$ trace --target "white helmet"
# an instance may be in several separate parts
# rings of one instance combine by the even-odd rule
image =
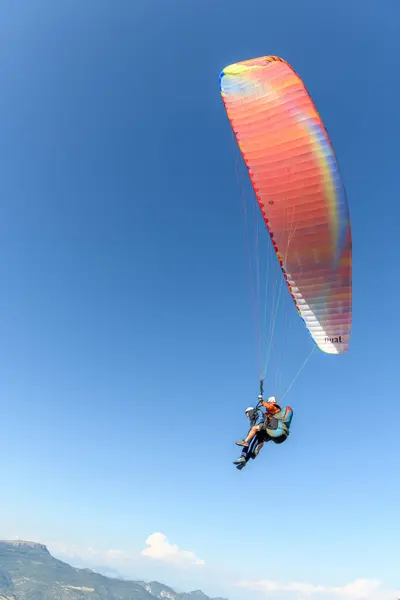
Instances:
[[[271,403],[275,403],[277,402],[275,397],[273,396],[272,396],[268,398],[267,402]]]
[[[247,414],[249,412],[254,410],[254,408],[252,407],[248,407],[247,409],[246,407],[245,414]]]

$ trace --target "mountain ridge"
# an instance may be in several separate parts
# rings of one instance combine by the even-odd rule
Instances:
[[[227,600],[222,598],[210,598],[201,590],[195,590],[185,593],[178,593],[168,585],[155,581],[150,582],[129,580],[102,574],[87,568],[76,568],[61,560],[54,557],[49,551],[46,545],[37,542],[24,540],[0,540],[0,600],[152,600],[156,598],[170,600]]]

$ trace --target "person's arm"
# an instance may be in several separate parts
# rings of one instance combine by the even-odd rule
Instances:
[[[258,412],[256,424],[260,424],[264,423],[265,419],[265,413],[260,410]]]

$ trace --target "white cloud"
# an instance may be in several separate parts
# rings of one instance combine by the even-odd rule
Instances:
[[[124,568],[137,562],[141,557],[145,557],[171,565],[180,567],[201,566],[205,565],[205,561],[198,558],[193,552],[179,548],[177,544],[171,544],[165,535],[159,532],[155,532],[148,537],[146,541],[146,547],[138,554],[131,554],[117,549],[99,550],[92,547],[87,547],[67,544],[56,542],[48,542],[47,545],[50,551],[57,555],[62,555],[66,557],[83,559],[92,564],[101,564]]]
[[[181,549],[175,544],[171,544],[165,535],[159,532],[155,532],[148,537],[146,541],[147,548],[142,550],[141,554],[146,557],[181,566],[188,565],[196,565],[201,566],[205,565],[205,561],[198,558],[193,552]]]
[[[338,595],[350,598],[360,599],[376,597],[376,592],[381,586],[380,580],[370,579],[372,580],[364,579],[358,579],[353,582],[348,584],[341,587],[337,587],[333,588],[333,592]]]
[[[268,594],[271,592],[296,592],[306,596],[318,594],[321,595],[329,595],[352,600],[367,600],[371,599],[376,600],[379,592],[383,593],[380,581],[375,579],[357,579],[354,581],[342,586],[325,586],[302,582],[279,583],[274,581],[266,580],[253,581],[245,580],[241,581],[236,585],[239,587]],[[380,595],[382,599],[386,596]]]
[[[54,556],[62,558],[68,562],[81,563],[82,560],[85,565],[93,568],[98,567],[109,567],[116,569],[129,567],[137,557],[117,549],[99,549],[91,547],[72,544],[67,544],[55,541],[43,542]]]

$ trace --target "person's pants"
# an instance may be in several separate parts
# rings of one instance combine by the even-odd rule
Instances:
[[[243,457],[246,459],[246,463],[250,458],[255,458],[254,453],[257,447],[261,441],[264,441],[259,437],[259,433],[256,434],[256,435],[250,443],[248,447],[243,447],[241,454],[241,457]]]

